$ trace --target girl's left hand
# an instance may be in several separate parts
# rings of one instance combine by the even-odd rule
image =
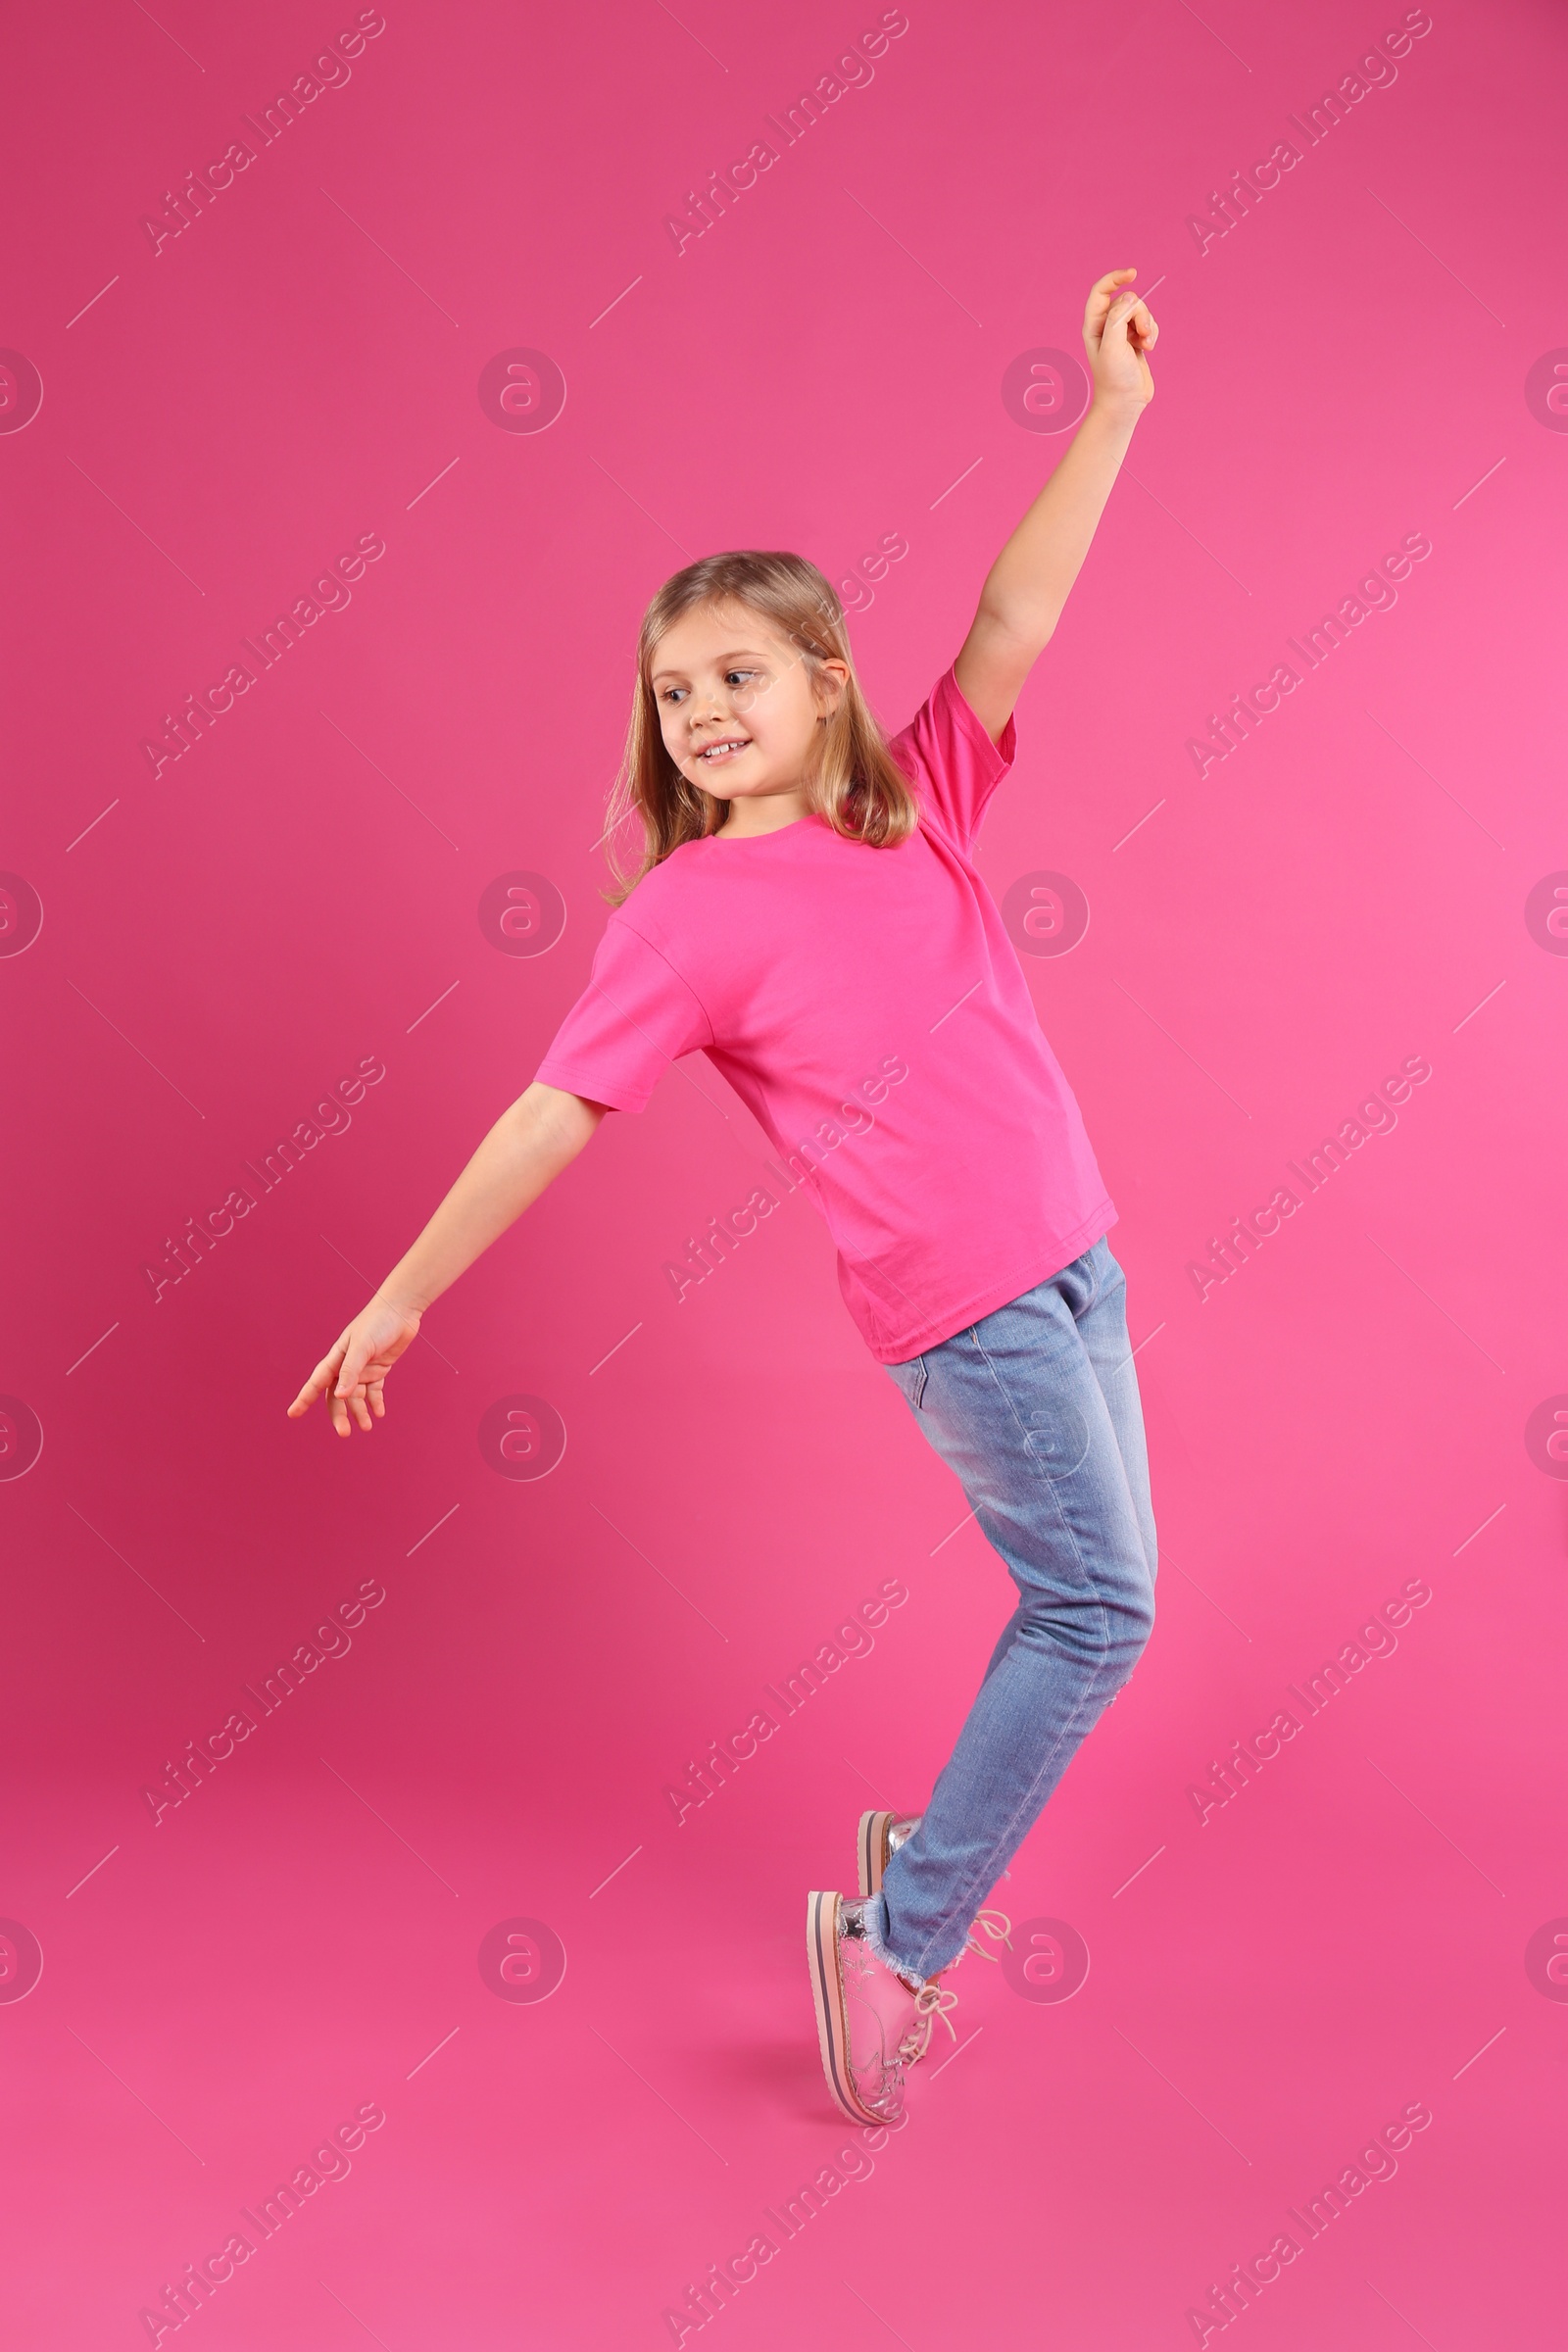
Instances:
[[[1153,378],[1146,356],[1157,339],[1158,328],[1143,300],[1127,286],[1137,270],[1127,269],[1107,272],[1091,289],[1085,313],[1083,334],[1097,403],[1136,416],[1153,398]]]

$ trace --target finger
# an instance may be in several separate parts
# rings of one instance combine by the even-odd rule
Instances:
[[[350,1433],[350,1425],[348,1412],[345,1402],[334,1394],[327,1399],[329,1415],[333,1429],[341,1437],[347,1437]]]
[[[1135,269],[1111,270],[1097,280],[1090,290],[1086,306],[1085,318],[1086,332],[1093,322],[1102,319],[1115,296],[1117,289],[1137,274]]]
[[[335,1375],[340,1359],[341,1341],[318,1365],[288,1410],[290,1417],[303,1413],[318,1397],[325,1394]]]
[[[362,1335],[349,1342],[343,1356],[336,1384],[336,1394],[340,1396],[347,1396],[359,1383],[365,1368],[373,1355],[373,1346]]]
[[[382,1381],[378,1379],[368,1384],[368,1394],[370,1404],[376,1417],[384,1417],[385,1409]]]
[[[1107,344],[1135,345],[1129,330],[1129,321],[1133,314],[1131,301],[1125,298],[1117,298],[1110,306],[1102,322],[1097,336],[1086,333],[1086,341],[1092,349],[1103,350]]]
[[[367,1406],[364,1387],[355,1390],[349,1400],[355,1417],[362,1429],[368,1433],[372,1426],[371,1418]]]

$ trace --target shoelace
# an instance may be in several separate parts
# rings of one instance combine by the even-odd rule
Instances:
[[[950,2013],[957,2004],[959,1996],[955,1989],[931,1979],[914,1994],[915,2022],[900,2042],[897,2059],[904,2065],[912,2065],[924,2057],[928,2049],[936,2021],[940,2018],[956,2044],[956,2032]],[[991,1961],[1000,1960],[1000,1952],[988,1950],[974,1938],[976,1929],[995,1943],[1004,1943],[1011,1950],[1009,1917],[996,1908],[984,1907],[976,1914],[962,1951],[972,1950]]]
[[[995,1942],[1005,1943],[1010,1950],[1010,1918],[998,1909],[984,1906],[975,1916],[964,1948],[992,1961],[1000,1960],[1000,1952],[987,1950],[975,1938],[975,1931],[979,1930]]]
[[[931,1979],[914,1994],[915,2022],[900,2042],[897,2056],[905,2065],[912,2065],[926,2055],[935,2023],[939,2017],[956,2043],[956,2032],[949,2012],[957,2005],[958,1996],[956,1991]]]

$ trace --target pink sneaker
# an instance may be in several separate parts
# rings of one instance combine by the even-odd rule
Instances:
[[[919,1825],[920,1816],[900,1816],[888,1810],[868,1810],[860,1816],[858,1835],[858,1888],[862,1898],[880,1892],[884,1873],[892,1856]]]
[[[829,2090],[842,2113],[858,2123],[874,2126],[898,2121],[905,2104],[905,2070],[924,2056],[938,2016],[956,2041],[950,2013],[958,1996],[934,1978],[917,1986],[877,1956],[868,1937],[868,1898],[847,1898],[831,1892],[811,1892],[808,1908],[808,1947],[823,2070]]]

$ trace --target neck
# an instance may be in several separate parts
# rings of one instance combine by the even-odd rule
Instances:
[[[783,828],[805,816],[809,811],[794,794],[779,794],[758,802],[732,803],[728,816],[711,838],[738,838],[761,836]]]

